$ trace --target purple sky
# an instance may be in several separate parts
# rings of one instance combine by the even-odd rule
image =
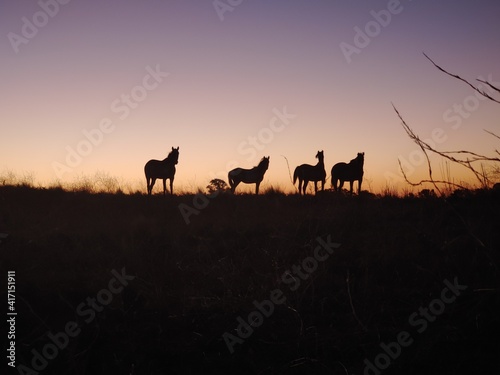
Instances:
[[[492,155],[498,143],[482,129],[500,133],[499,106],[476,98],[470,88],[436,70],[422,54],[423,50],[443,67],[473,81],[480,76],[500,86],[500,3],[493,1],[357,1],[353,0],[197,1],[88,1],[4,1],[0,6],[1,43],[0,100],[1,131],[0,144],[0,171],[11,170],[17,173],[34,172],[37,181],[49,184],[58,179],[65,182],[100,171],[134,183],[143,183],[143,166],[148,159],[164,159],[172,146],[181,147],[175,185],[185,190],[203,187],[215,176],[226,179],[228,169],[237,166],[251,168],[264,156],[270,156],[270,166],[261,188],[278,185],[291,189],[285,155],[292,169],[303,163],[314,164],[317,150],[324,150],[327,175],[335,162],[352,160],[358,152],[365,151],[365,187],[377,191],[388,184],[404,186],[386,178],[398,174],[398,157],[407,160],[411,178],[424,177],[426,170],[414,145],[405,134],[391,105],[392,101],[421,138],[434,138],[441,150],[463,149]],[[468,178],[455,170],[455,179]],[[356,36],[359,29],[372,36]]]

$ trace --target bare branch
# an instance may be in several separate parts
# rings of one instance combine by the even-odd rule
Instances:
[[[399,167],[400,165],[400,170],[403,175],[403,177],[408,184],[415,187],[423,185],[425,183],[431,183],[435,186],[436,184],[440,184],[450,186],[461,189],[467,189],[464,186],[453,182],[440,180],[428,179],[423,179],[417,182],[411,182],[408,178],[403,168],[400,160],[398,158]]]
[[[493,136],[498,139],[500,139],[500,136],[499,136],[492,132],[487,130],[484,130],[485,132]]]
[[[402,123],[403,128],[410,139],[415,142],[422,151],[426,159],[428,168],[429,179],[420,181],[416,183],[410,182],[404,172],[401,163],[399,163],[401,171],[407,183],[413,186],[420,185],[425,182],[432,183],[439,192],[438,184],[446,184],[453,186],[462,187],[459,185],[444,181],[436,181],[433,176],[432,168],[428,152],[435,154],[447,160],[460,165],[466,168],[473,173],[479,183],[485,188],[490,185],[489,177],[491,175],[483,163],[500,163],[500,152],[495,150],[496,155],[491,157],[469,151],[460,150],[456,151],[440,151],[421,139],[409,126],[405,121],[394,105],[391,103],[395,111]],[[500,101],[492,97],[486,92],[470,83],[470,82],[456,74],[451,73],[446,70],[433,61],[430,57],[423,52],[423,54],[437,69],[446,74],[465,83],[475,91],[492,101],[500,104]],[[481,83],[485,84],[491,89],[500,93],[500,88],[496,87],[485,80],[477,79]],[[500,136],[492,132],[484,130],[489,134],[500,140]],[[500,168],[496,167],[496,170],[500,170]]]
[[[347,290],[349,298],[349,300],[352,312],[354,317],[358,323],[363,329],[364,331],[368,331],[366,327],[362,322],[357,315],[354,307],[350,290],[350,281],[349,268],[347,271],[346,283],[347,285]]]
[[[492,85],[490,82],[479,79],[476,80],[480,82],[481,82],[487,85],[494,90],[500,92],[500,88],[497,87]]]
[[[434,180],[432,176],[432,167],[426,150],[433,150],[430,146],[419,138],[407,124],[396,108],[393,103],[393,107],[396,112],[402,123],[403,127],[408,135],[421,149],[426,159],[428,167],[428,171],[430,179],[437,191],[442,195],[442,193],[437,184],[433,182]],[[405,175],[405,179],[407,180]]]
[[[500,104],[500,101],[492,97],[485,92],[473,85],[465,79],[455,74],[453,74],[447,71],[434,62],[431,58],[424,53],[422,54],[438,69],[448,75],[461,81],[465,83],[469,86],[474,90],[483,96],[495,102]],[[487,84],[496,90],[498,90],[497,88],[486,82]]]
[[[437,184],[446,184],[449,182],[438,181],[434,180],[433,176],[431,163],[428,154],[430,152],[440,156],[450,161],[460,165],[466,168],[472,172],[481,186],[486,187],[489,185],[489,181],[488,174],[481,163],[480,170],[479,170],[472,164],[479,162],[500,162],[500,158],[496,157],[490,157],[468,151],[439,151],[435,149],[427,143],[419,138],[404,120],[394,105],[392,104],[394,109],[401,121],[403,127],[409,138],[415,142],[420,148],[424,154],[428,166],[429,180],[421,181],[433,183],[437,190],[441,193]],[[402,170],[406,182],[413,186],[420,185],[420,183],[411,183]],[[457,155],[465,155],[465,158],[458,158]],[[402,169],[400,163],[400,169]],[[459,184],[457,187],[461,187]],[[450,182],[449,184],[453,186]]]

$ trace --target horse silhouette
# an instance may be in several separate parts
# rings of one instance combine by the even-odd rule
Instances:
[[[306,194],[306,189],[309,181],[314,181],[315,193],[317,193],[317,182],[320,181],[322,182],[321,189],[323,192],[326,176],[326,172],[324,166],[324,156],[323,151],[318,151],[315,158],[318,158],[318,163],[314,166],[306,164],[303,164],[297,167],[294,172],[293,183],[295,185],[297,178],[299,181],[298,190],[299,188],[299,194]]]
[[[345,181],[350,181],[350,193],[353,194],[353,185],[354,181],[358,181],[358,194],[360,193],[361,187],[364,171],[363,172],[364,158],[364,152],[358,153],[356,158],[352,160],[348,163],[342,162],[338,163],[333,166],[331,171],[332,187],[334,187],[335,191],[339,190],[341,191],[343,187]],[[340,181],[338,188],[337,186],[337,182]]]
[[[172,147],[172,150],[164,160],[149,160],[146,164],[144,168],[147,184],[147,189],[148,195],[151,195],[153,187],[157,179],[163,179],[163,194],[166,195],[166,180],[170,178],[170,193],[173,194],[173,185],[174,177],[176,170],[175,166],[178,162],[179,152],[179,147],[176,148]]]
[[[262,158],[258,165],[251,169],[236,168],[232,170],[228,173],[228,179],[231,190],[234,194],[236,188],[241,182],[249,184],[256,183],[256,194],[260,193],[259,192],[259,187],[265,173],[269,166],[269,162],[270,156]]]

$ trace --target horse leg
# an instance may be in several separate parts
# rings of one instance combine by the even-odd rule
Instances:
[[[303,195],[306,195],[306,192],[307,186],[309,182],[308,180],[304,180],[303,183]]]
[[[162,179],[163,185],[163,194],[165,197],[166,193],[166,179]]]
[[[172,178],[174,177],[170,178],[170,192],[172,196],[173,194],[173,182],[174,178]]]
[[[239,181],[233,181],[233,183],[231,187],[232,194],[233,193],[235,193],[235,190],[238,185],[239,185]]]
[[[257,196],[259,192],[259,188],[260,182],[257,182],[256,185],[256,194]]]
[[[361,177],[358,181],[358,195],[360,194],[361,190],[362,179]]]
[[[341,193],[344,185],[344,180],[340,179],[339,186],[339,190]]]
[[[156,179],[157,178],[151,178],[151,182],[149,188],[150,189],[149,191],[150,193],[149,192],[150,196],[152,194],[153,186],[155,185]]]
[[[317,194],[317,181],[314,181],[315,194]]]
[[[353,190],[354,180],[350,180],[352,181],[349,181],[350,185],[350,192],[351,196],[353,194]]]
[[[147,188],[147,194],[150,195],[151,195],[150,186],[150,180],[147,176],[146,178]]]

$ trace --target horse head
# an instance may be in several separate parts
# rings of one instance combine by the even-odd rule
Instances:
[[[259,167],[264,168],[264,170],[267,170],[269,165],[270,156],[266,157],[263,157],[259,163]]]
[[[172,151],[169,153],[168,158],[170,160],[175,164],[179,163],[178,162],[179,152],[179,147],[176,148],[172,147]]]
[[[319,160],[318,161],[322,162],[324,159],[324,155],[323,150],[319,151],[318,151],[315,157]]]
[[[362,152],[360,153],[358,153],[357,155],[357,159],[362,165],[364,162],[364,154],[366,153]]]

